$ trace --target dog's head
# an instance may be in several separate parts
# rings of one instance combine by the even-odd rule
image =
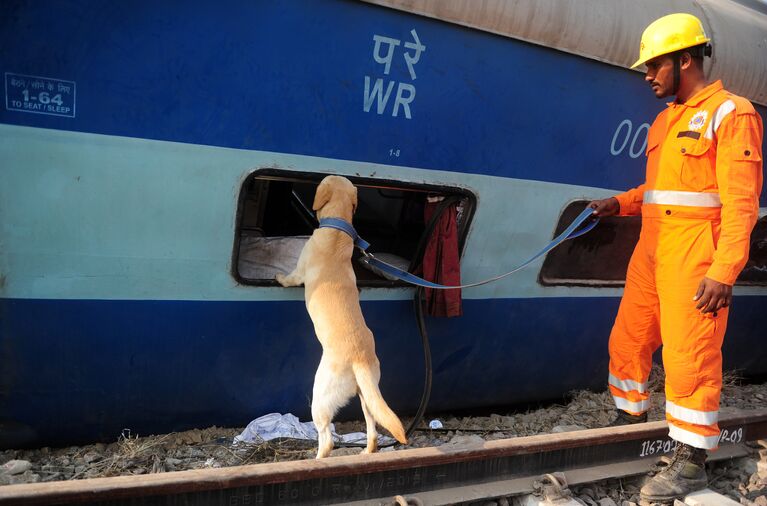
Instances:
[[[344,219],[350,222],[357,207],[357,188],[346,178],[339,176],[332,175],[324,178],[317,188],[313,205],[313,210],[317,212],[318,218],[329,217],[336,217]]]

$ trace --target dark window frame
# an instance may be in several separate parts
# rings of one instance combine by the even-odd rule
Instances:
[[[243,226],[244,208],[248,193],[248,187],[254,179],[264,179],[283,182],[291,182],[317,184],[327,175],[338,175],[348,178],[356,187],[376,188],[381,190],[412,191],[427,194],[455,195],[463,200],[463,213],[458,236],[459,258],[463,258],[468,234],[476,209],[478,200],[476,195],[467,188],[440,184],[421,183],[385,178],[387,179],[341,174],[300,171],[272,168],[260,168],[251,172],[242,182],[239,189],[234,234],[233,248],[231,260],[231,275],[240,285],[256,287],[282,287],[273,279],[252,279],[242,277],[239,272],[239,263],[240,248]],[[382,278],[358,280],[356,285],[361,288],[388,288],[409,287],[413,285],[400,281],[394,281]],[[354,263],[357,254],[356,249],[352,260]],[[371,245],[371,251],[376,245]],[[364,234],[360,232],[364,239]]]
[[[610,288],[625,286],[625,276],[628,263],[639,236],[641,225],[641,217],[622,217],[614,216],[602,219],[596,228],[587,234],[564,242],[554,249],[547,253],[538,274],[538,283],[544,286],[564,286]],[[554,235],[560,234],[585,207],[590,200],[579,199],[570,202],[565,206],[559,216]],[[577,276],[578,270],[582,273],[599,268],[609,265],[611,275],[602,277],[592,276]],[[578,264],[579,260],[600,259],[595,250],[601,249],[603,263],[592,266],[587,262]],[[568,266],[572,266],[573,276],[556,275],[567,270]],[[602,249],[613,247],[622,249],[618,252]],[[591,258],[587,255],[592,252]]]
[[[625,274],[619,279],[614,276],[610,279],[597,278],[553,276],[552,271],[562,272],[562,264],[583,258],[582,251],[586,245],[590,249],[609,248],[614,245],[622,251],[602,251],[603,256],[610,258],[616,255],[621,255],[617,263],[627,268],[641,229],[641,216],[614,216],[603,218],[597,228],[585,235],[563,243],[547,254],[538,274],[538,283],[544,286],[576,286],[604,288],[625,286]],[[751,234],[749,260],[736,281],[736,286],[747,286],[762,287],[767,286],[767,274],[762,274],[767,266],[767,216],[762,216],[758,220]],[[566,228],[589,201],[578,199],[567,204],[560,215],[555,231],[555,236]],[[612,233],[617,239],[607,242],[605,238]],[[632,242],[627,239],[637,238]],[[635,230],[628,230],[629,226]]]

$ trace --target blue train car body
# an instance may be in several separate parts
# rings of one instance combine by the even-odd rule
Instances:
[[[125,428],[144,434],[212,425],[238,426],[273,410],[308,417],[313,376],[321,351],[304,306],[302,289],[285,289],[267,280],[244,281],[237,265],[247,191],[254,178],[276,183],[340,174],[385,196],[386,191],[457,194],[471,204],[463,225],[461,264],[463,281],[471,282],[503,272],[550,240],[568,205],[613,194],[642,182],[647,127],[664,105],[653,97],[639,74],[622,67],[544,46],[411,13],[353,1],[102,2],[79,0],[71,2],[5,1],[0,6],[0,64],[5,94],[0,116],[0,416],[15,445],[54,445],[114,438]],[[605,388],[608,337],[621,295],[620,283],[606,281],[542,282],[542,260],[513,277],[463,292],[463,317],[428,320],[434,372],[431,411],[513,404],[559,397],[576,388]],[[360,283],[362,309],[376,337],[384,396],[399,414],[413,413],[420,400],[423,353],[413,313],[413,288],[389,282]],[[725,365],[751,374],[767,374],[767,285],[758,277],[737,287],[725,349]]]

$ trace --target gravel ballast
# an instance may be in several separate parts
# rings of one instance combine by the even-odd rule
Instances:
[[[142,436],[125,429],[111,444],[99,443],[74,447],[0,451],[0,485],[144,474],[314,458],[317,449],[313,443],[293,440],[270,441],[259,444],[232,444],[233,437],[241,433],[243,428],[210,427],[169,434]],[[420,424],[425,427],[430,419],[438,419],[443,427],[439,430],[419,430],[414,433],[408,445],[398,445],[381,451],[396,451],[401,449],[460,444],[557,432],[602,427],[608,424],[615,415],[613,402],[608,392],[577,391],[571,394],[565,402],[523,411],[511,411],[481,416],[430,415]],[[709,487],[745,505],[767,506],[767,442],[750,443],[751,454],[747,457],[708,464]],[[634,506],[638,501],[640,478],[628,478],[572,487],[573,497],[587,506]],[[727,374],[722,395],[721,407],[732,407],[746,410],[767,408],[767,383],[746,384]],[[649,420],[662,420],[664,416],[663,373],[657,367],[651,376],[650,387],[653,392]],[[335,423],[338,434],[365,431],[363,421]],[[331,456],[357,454],[361,448],[337,447]],[[411,420],[402,419],[406,426]]]

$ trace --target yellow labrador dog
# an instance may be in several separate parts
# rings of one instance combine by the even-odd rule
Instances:
[[[374,453],[377,449],[376,421],[383,426],[401,443],[407,443],[405,432],[399,419],[386,403],[379,390],[380,368],[376,354],[373,334],[366,325],[360,307],[356,279],[351,262],[354,245],[352,237],[343,231],[332,228],[318,228],[305,245],[301,253],[295,270],[288,275],[277,274],[276,279],[284,287],[304,285],[306,306],[323,349],[322,357],[315,376],[312,404],[312,416],[319,434],[317,459],[328,456],[334,447],[329,425],[338,409],[345,405],[355,394],[359,394],[367,428],[367,445],[363,453]],[[313,208],[319,218],[341,218],[350,224],[357,205],[357,190],[348,179],[338,176],[327,176],[317,188]]]

